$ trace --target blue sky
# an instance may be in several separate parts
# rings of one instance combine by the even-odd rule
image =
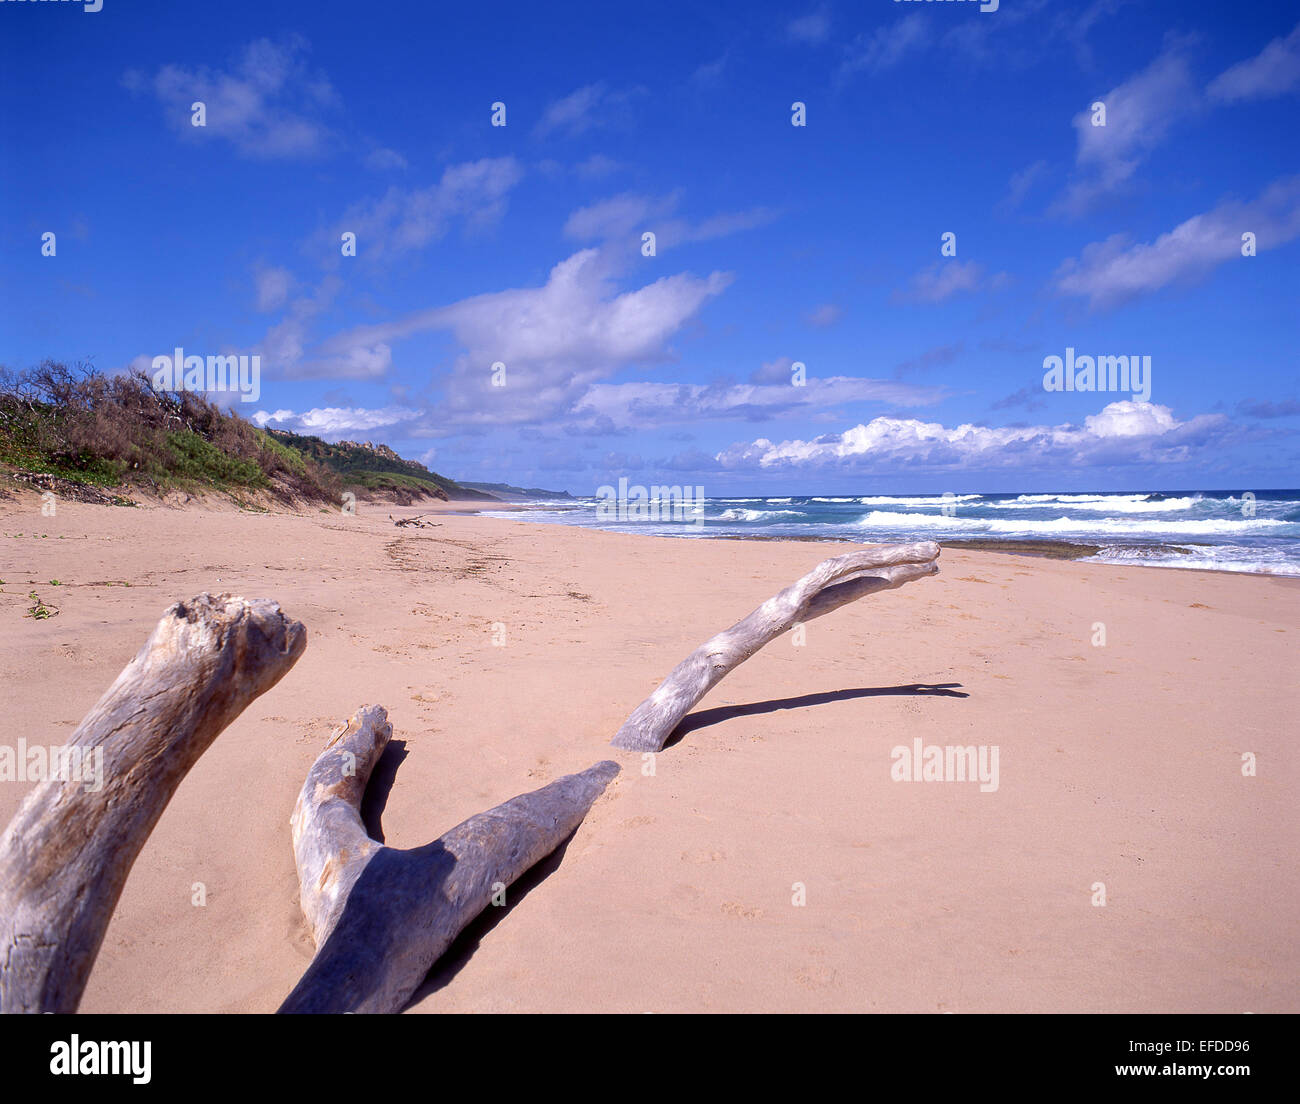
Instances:
[[[556,487],[587,495],[604,483],[692,483],[711,494],[1283,487],[1299,484],[1300,10],[1292,3],[1001,0],[995,12],[969,2],[571,4],[200,4],[0,0],[0,64],[9,106],[0,119],[0,362],[18,369],[51,357],[118,371],[168,353],[261,356],[258,401],[224,396],[244,417],[329,438],[382,441],[452,477]],[[1044,357],[1078,355],[1151,357],[1151,394],[1045,391]],[[341,255],[342,233],[356,233],[356,256]],[[192,126],[192,103],[205,104],[207,126]],[[806,126],[791,125],[794,102],[806,104]],[[1242,233],[1255,234],[1255,256],[1242,256]],[[504,103],[506,126],[491,126],[494,103]]]

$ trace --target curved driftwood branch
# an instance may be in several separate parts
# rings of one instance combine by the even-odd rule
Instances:
[[[68,762],[99,764],[99,779],[86,780],[93,768],[70,779],[46,779],[28,795],[0,840],[0,1012],[75,1012],[130,868],[179,783],[210,744],[254,699],[272,687],[295,663],[307,645],[304,626],[284,616],[275,602],[204,594],[169,609],[141,650],[73,733],[65,750]]]
[[[368,837],[359,814],[368,777],[392,734],[383,707],[361,708],[334,737],[308,773],[291,820],[303,910],[318,950],[301,980],[278,1011],[282,1013],[384,1013],[400,1011],[452,941],[487,906],[500,886],[507,886],[552,851],[577,828],[593,803],[620,770],[608,760],[476,815],[424,847],[401,852]]]
[[[910,581],[938,573],[939,545],[933,541],[872,547],[828,559],[727,630],[717,634],[680,663],[648,698],[631,713],[611,742],[615,747],[644,752],[659,752],[682,719],[707,692],[730,671],[795,624],[816,618],[869,594],[898,587]]]

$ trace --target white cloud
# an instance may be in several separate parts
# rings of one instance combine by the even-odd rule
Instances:
[[[548,104],[534,130],[534,137],[544,138],[558,132],[570,138],[598,128],[625,124],[628,120],[630,101],[644,90],[639,88],[617,91],[609,89],[604,81],[580,87],[569,95]]]
[[[975,291],[985,288],[996,291],[1009,279],[1004,272],[985,280],[983,267],[974,261],[962,262],[955,259],[948,259],[935,263],[915,276],[908,290],[895,295],[896,301],[912,301],[930,303],[939,303],[959,293]]]
[[[879,417],[840,433],[809,440],[789,440],[777,443],[765,438],[733,445],[714,458],[725,468],[746,470],[819,469],[896,472],[903,463],[911,470],[955,471],[972,466],[987,469],[1181,462],[1219,449],[1234,429],[1224,415],[1200,415],[1181,423],[1166,406],[1127,400],[1114,402],[1077,425],[989,427],[967,423],[952,427],[911,419]]]
[[[589,179],[601,179],[618,171],[623,167],[621,163],[601,153],[595,153],[576,165],[575,170],[579,176]]]
[[[653,231],[656,236],[656,252],[682,244],[711,240],[765,225],[777,217],[777,212],[764,207],[720,214],[694,222],[674,215],[682,194],[676,192],[660,197],[624,193],[574,211],[565,222],[565,236],[581,241],[617,242],[635,238],[638,245],[642,232]]]
[[[1242,259],[1242,233],[1255,233],[1257,249],[1262,251],[1300,238],[1300,175],[1276,181],[1252,202],[1225,201],[1209,212],[1192,217],[1151,242],[1132,245],[1123,234],[1086,246],[1079,259],[1071,258],[1062,263],[1055,276],[1055,289],[1063,295],[1087,297],[1092,308],[1105,308],[1174,283],[1199,278],[1226,261]]]
[[[805,321],[810,325],[816,328],[826,328],[834,325],[843,317],[844,311],[838,304],[828,303],[817,306],[805,316]]]
[[[280,267],[259,267],[254,269],[254,279],[256,291],[256,307],[259,312],[265,312],[277,310],[285,304],[293,286],[293,277],[287,269]]]
[[[690,79],[693,84],[700,88],[710,88],[719,84],[722,79],[729,56],[725,54],[711,62],[700,65],[693,72]]]
[[[790,40],[797,42],[816,45],[826,41],[830,33],[830,18],[824,7],[806,15],[792,20],[787,24],[786,33]]]
[[[445,400],[438,417],[459,425],[528,424],[566,414],[591,384],[628,365],[666,360],[672,355],[668,341],[708,300],[722,293],[732,276],[718,271],[702,279],[685,273],[667,276],[632,291],[616,293],[596,249],[586,249],[555,265],[543,287],[520,288],[481,295],[446,306],[416,312],[393,322],[357,328],[324,342],[319,353],[328,360],[358,348],[373,349],[428,330],[449,330],[464,349],[444,382]],[[506,387],[492,386],[491,366],[498,361],[506,365]]]
[[[406,158],[397,151],[386,148],[378,148],[373,150],[366,156],[365,163],[368,168],[378,171],[397,170],[407,169],[408,165]]]
[[[500,219],[505,210],[508,194],[522,178],[522,168],[513,157],[485,159],[448,166],[438,183],[422,189],[390,188],[380,200],[354,206],[326,236],[331,250],[337,252],[340,233],[350,231],[357,235],[357,255],[371,262],[422,248],[445,234],[456,217],[472,228],[484,227]]]
[[[679,198],[677,194],[657,198],[631,193],[624,193],[575,210],[567,219],[563,231],[566,237],[580,241],[606,240],[644,232],[650,219],[664,219],[675,207]]]
[[[1076,176],[1052,208],[1056,212],[1075,216],[1084,213],[1102,197],[1126,185],[1148,152],[1162,141],[1171,126],[1196,109],[1199,101],[1186,56],[1187,40],[1174,39],[1147,68],[1095,100],[1105,105],[1105,126],[1094,126],[1092,104],[1075,116],[1072,123],[1077,133]]]
[[[401,408],[370,409],[325,407],[299,412],[280,408],[272,412],[258,410],[250,419],[262,428],[271,425],[275,428],[336,440],[353,433],[364,433],[410,421],[417,416],[416,412]]]
[[[860,34],[847,49],[845,58],[838,71],[839,78],[844,79],[860,71],[876,74],[885,71],[899,64],[906,56],[927,44],[930,39],[930,23],[933,17],[932,13],[911,12],[879,27],[871,34]]]
[[[1213,81],[1206,90],[1210,98],[1222,102],[1233,103],[1248,100],[1270,98],[1284,94],[1300,85],[1300,23],[1287,36],[1274,39],[1258,55],[1232,66]]]
[[[802,387],[790,384],[789,362],[775,362],[770,382],[695,384],[643,382],[593,385],[575,406],[574,416],[611,429],[652,427],[707,420],[744,418],[755,421],[793,414],[805,415],[836,405],[866,401],[917,407],[942,400],[947,393],[942,389],[874,379],[841,376],[808,379]]]
[[[1007,194],[999,204],[999,211],[1008,212],[1016,210],[1034,185],[1048,168],[1047,161],[1038,160],[1012,175],[1009,181]]]
[[[327,79],[309,71],[305,62],[306,40],[294,35],[279,44],[263,38],[248,44],[230,70],[190,69],[172,63],[163,67],[151,78],[134,69],[123,76],[123,84],[133,91],[150,90],[162,105],[169,124],[183,137],[195,141],[219,137],[230,141],[243,155],[260,158],[286,158],[317,155],[326,148],[332,135],[320,115],[338,99]],[[202,101],[206,109],[206,126],[196,127],[191,124],[191,104]]]

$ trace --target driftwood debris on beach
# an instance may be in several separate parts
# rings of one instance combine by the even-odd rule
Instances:
[[[813,570],[763,604],[738,623],[711,638],[678,665],[649,697],[631,713],[611,742],[615,747],[642,752],[659,752],[683,718],[706,693],[729,672],[793,626],[820,617],[862,597],[938,573],[939,545],[933,541],[872,547],[825,560]]]
[[[94,787],[77,777],[49,777],[27,796],[0,840],[0,1012],[75,1012],[131,867],[179,783],[221,731],[293,666],[306,647],[306,630],[271,601],[204,594],[169,609],[148,640],[60,751],[103,754],[102,773]],[[318,951],[280,1012],[396,1012],[405,1007],[434,964],[460,932],[521,875],[565,842],[620,769],[607,760],[471,817],[429,844],[404,852],[371,839],[359,814],[368,781],[392,734],[383,706],[364,706],[336,732],[309,771],[290,821],[303,913]],[[937,573],[937,543],[871,547],[826,560],[735,625],[698,647],[629,717],[612,742],[632,751],[659,751],[688,712],[721,678],[779,634],[859,598]]]
[[[370,705],[359,709],[332,739],[308,773],[291,821],[302,908],[318,950],[306,972],[279,1010],[283,1013],[383,1013],[400,1011],[456,936],[519,876],[555,850],[577,827],[620,768],[608,760],[473,816],[428,845],[403,852],[370,839],[359,814],[370,773],[392,734],[384,708]]]
[[[131,866],[182,779],[213,741],[250,702],[276,684],[304,652],[307,634],[301,624],[286,617],[275,602],[205,595],[169,608],[144,646],[77,728],[67,744],[80,756],[102,749],[102,773],[96,788],[80,778],[43,780],[25,799],[0,840],[0,1012],[75,1012]]]

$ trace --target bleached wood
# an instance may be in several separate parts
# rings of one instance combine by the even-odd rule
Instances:
[[[939,545],[933,541],[899,545],[875,546],[825,560],[805,576],[763,604],[738,623],[709,639],[676,667],[650,696],[633,711],[610,743],[619,748],[644,752],[659,752],[683,718],[718,681],[772,640],[796,625],[824,615],[862,597],[938,573]]]
[[[75,731],[67,744],[85,755],[103,747],[102,787],[96,790],[80,779],[41,781],[25,799],[0,840],[0,1012],[75,1012],[130,868],[179,783],[210,744],[254,699],[272,687],[295,663],[306,646],[306,630],[271,601],[204,594],[169,609],[142,648]]]
[[[384,708],[370,705],[357,711],[316,760],[300,793],[291,822],[303,911],[318,949],[305,974],[278,1011],[285,1013],[385,1013],[401,1011],[436,961],[457,936],[491,901],[497,886],[506,887],[553,850],[574,831],[620,768],[608,760],[476,815],[424,847],[403,852],[370,839],[359,816],[367,781],[392,733]]]

